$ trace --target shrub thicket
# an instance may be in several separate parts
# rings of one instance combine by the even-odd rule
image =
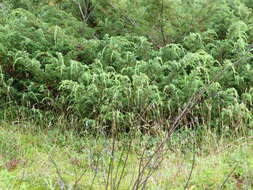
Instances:
[[[14,110],[17,105],[22,112],[38,113],[42,116],[47,113],[77,118],[82,123],[82,127],[87,128],[98,126],[105,127],[110,127],[112,122],[115,118],[123,131],[131,126],[149,130],[158,129],[167,124],[175,117],[189,98],[200,88],[208,84],[220,70],[228,66],[221,79],[212,84],[204,96],[208,98],[193,109],[189,117],[184,120],[183,125],[194,125],[199,124],[217,126],[243,127],[252,126],[253,80],[252,54],[253,32],[253,8],[250,0],[148,0],[126,1],[101,0],[87,1],[70,0],[54,1],[19,1],[5,0],[0,5],[0,103],[2,108],[1,117],[6,116],[6,110]],[[234,64],[239,60],[240,64]]]

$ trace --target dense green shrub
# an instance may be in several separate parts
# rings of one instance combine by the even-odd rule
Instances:
[[[110,128],[115,120],[123,131],[130,127],[141,127],[148,130],[155,126],[162,126],[169,122],[178,114],[189,98],[201,88],[210,83],[219,71],[225,68],[222,78],[214,83],[204,94],[205,100],[192,110],[190,115],[194,115],[195,120],[188,116],[182,124],[187,125],[202,124],[216,126],[250,126],[252,118],[252,102],[253,98],[252,87],[253,82],[252,53],[249,48],[253,42],[253,11],[249,1],[236,1],[224,0],[220,1],[198,0],[181,1],[177,0],[149,1],[138,0],[134,3],[107,1],[92,1],[94,6],[91,11],[92,20],[82,20],[81,13],[78,6],[78,1],[63,1],[59,4],[55,1],[53,5],[46,2],[5,0],[0,6],[0,102],[4,107],[19,106],[24,110],[32,109],[31,115],[44,114],[61,115],[75,117],[86,127],[93,127],[98,126]],[[80,4],[84,9],[86,4]],[[234,64],[239,60],[240,64]]]

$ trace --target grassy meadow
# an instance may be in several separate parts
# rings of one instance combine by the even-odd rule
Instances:
[[[106,187],[111,153],[112,139],[104,137],[100,135],[96,137],[85,134],[81,137],[74,131],[61,132],[62,130],[53,128],[33,131],[34,126],[32,126],[28,123],[6,123],[2,122],[0,133],[1,138],[0,157],[0,189],[7,189],[33,190],[56,189],[105,189]],[[227,137],[217,136],[212,132],[208,130],[201,134],[198,134],[191,131],[184,131],[173,135],[168,143],[169,148],[162,163],[159,167],[153,169],[154,173],[147,183],[146,189],[155,190],[162,189],[166,190],[173,189],[177,190],[184,189],[198,190],[209,189],[224,189],[228,190],[241,189],[253,190],[253,159],[252,155],[253,151],[253,132],[245,136],[239,136]],[[123,151],[124,147],[128,144],[129,137],[125,136],[120,138],[116,145],[114,158],[115,168],[112,173],[114,179],[112,184],[116,184],[124,165],[122,160],[129,154],[122,179],[118,189],[127,190],[132,188],[137,176],[139,164],[144,147],[148,147],[146,154],[147,157],[161,139],[160,137],[154,138],[147,136],[134,138],[129,152]],[[108,189],[116,189],[116,185],[109,184]]]

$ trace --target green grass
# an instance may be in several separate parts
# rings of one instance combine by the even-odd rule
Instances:
[[[42,130],[26,123],[20,124],[15,124],[1,123],[0,132],[0,189],[40,190],[45,189],[61,189],[61,176],[66,186],[73,187],[78,178],[84,174],[84,175],[74,189],[105,189],[105,184],[110,155],[111,143],[111,139],[102,136],[96,137],[88,135],[78,136],[72,131],[63,132],[59,128]],[[147,189],[153,190],[164,189],[180,190],[184,188],[192,167],[193,152],[196,151],[195,158],[195,163],[190,181],[187,189],[194,190],[225,189],[229,190],[240,189],[253,189],[253,144],[251,135],[237,137],[220,137],[207,130],[201,136],[192,132],[178,133],[174,135],[169,143],[170,149],[166,155],[163,163],[155,172],[148,182]],[[120,189],[126,190],[130,188],[137,174],[138,162],[138,158],[144,145],[151,147],[147,150],[152,152],[160,140],[159,138],[145,136],[145,137],[136,137],[133,141],[132,147]],[[122,137],[116,145],[115,157],[116,167],[126,139]],[[97,176],[92,187],[91,184],[97,170]],[[121,162],[120,169],[124,166]],[[195,141],[196,146],[193,145]]]

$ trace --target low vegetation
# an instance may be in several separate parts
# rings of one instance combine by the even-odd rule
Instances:
[[[89,189],[93,190],[102,189],[106,189],[108,168],[110,161],[110,152],[112,143],[110,139],[101,136],[95,137],[86,135],[86,138],[82,138],[73,131],[63,132],[57,128],[53,128],[46,130],[33,131],[36,126],[30,126],[30,123],[19,125],[13,125],[2,123],[0,132],[1,136],[0,141],[1,145],[0,150],[0,174],[1,178],[0,185],[1,189],[39,190],[72,189]],[[191,172],[193,159],[195,160],[194,169],[186,189],[196,190],[211,189],[237,190],[244,189],[252,189],[253,174],[252,171],[253,164],[252,153],[253,149],[252,132],[246,137],[233,136],[227,137],[221,137],[215,136],[213,132],[204,129],[200,132],[184,131],[180,134],[173,135],[167,145],[170,148],[165,157],[162,166],[154,169],[155,171],[147,184],[146,189],[151,190],[156,190],[161,189],[168,190],[172,189],[179,190],[184,189],[187,181]],[[135,139],[132,144],[124,174],[118,189],[126,190],[132,189],[134,180],[137,176],[138,172],[139,163],[144,146],[148,146],[148,150],[145,154],[145,159],[153,152],[160,139],[148,136],[142,136]],[[114,179],[119,176],[124,164],[125,155],[121,155],[128,137],[121,137],[121,139],[117,144],[114,158],[115,166],[120,168],[114,170],[113,175]],[[116,187],[109,186],[108,189],[117,189]]]

